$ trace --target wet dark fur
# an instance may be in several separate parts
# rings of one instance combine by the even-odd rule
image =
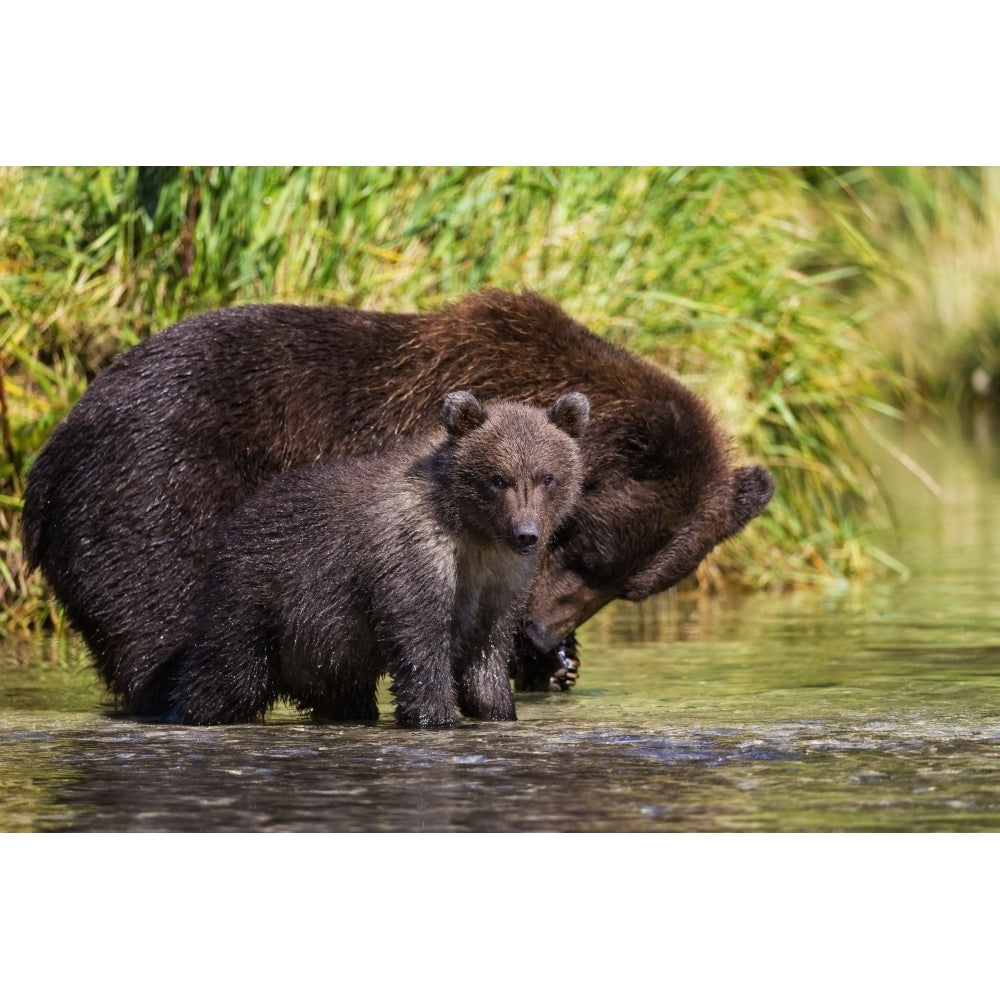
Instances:
[[[585,492],[545,558],[522,632],[544,654],[612,598],[637,600],[678,583],[716,545],[765,509],[774,483],[761,467],[733,468],[726,441],[705,405],[675,379],[650,363],[600,340],[544,298],[487,290],[433,315],[405,315],[283,306],[250,306],[195,315],[124,354],[94,381],[40,453],[28,478],[23,523],[25,553],[43,572],[92,651],[103,678],[127,709],[156,710],[156,671],[176,653],[192,626],[210,549],[220,522],[263,483],[294,465],[383,450],[400,434],[436,424],[443,394],[460,385],[480,395],[544,403],[564,392],[579,390],[591,398],[592,420],[584,445]]]
[[[576,441],[587,422],[587,399],[579,394],[564,395],[547,411],[514,403],[480,404],[470,393],[456,392],[445,398],[445,433],[410,440],[384,455],[297,468],[270,482],[232,515],[213,552],[192,641],[165,680],[170,720],[207,724],[255,721],[281,697],[325,720],[377,719],[376,686],[383,674],[391,675],[398,722],[408,725],[452,725],[457,711],[476,719],[511,720],[516,716],[507,668],[517,627],[541,556],[555,528],[566,518],[581,489],[582,465]]]

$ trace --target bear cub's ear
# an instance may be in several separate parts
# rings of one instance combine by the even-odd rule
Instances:
[[[445,397],[443,407],[443,419],[445,427],[451,435],[460,436],[469,432],[480,426],[486,420],[486,412],[482,404],[470,393],[464,390],[451,392]]]
[[[580,392],[572,392],[559,397],[549,409],[548,414],[550,421],[571,437],[580,438],[588,423],[590,414],[590,407],[588,397]]]

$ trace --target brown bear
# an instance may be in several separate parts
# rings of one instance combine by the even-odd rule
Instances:
[[[326,720],[376,720],[376,685],[387,672],[391,677],[398,721],[405,725],[454,725],[457,706],[464,715],[477,719],[514,720],[515,710],[508,669],[515,631],[542,553],[552,534],[568,514],[582,486],[582,461],[576,442],[588,420],[587,398],[576,392],[559,397],[548,411],[511,402],[482,404],[470,392],[456,391],[444,398],[444,433],[415,437],[381,455],[296,468],[265,485],[232,515],[215,546],[192,640],[169,680],[168,719],[201,724],[259,721],[279,697]]]
[[[733,467],[728,443],[706,405],[676,379],[652,364],[599,338],[538,295],[485,290],[437,313],[422,315],[269,305],[223,309],[190,317],[127,352],[95,379],[41,451],[28,477],[23,518],[23,546],[30,562],[41,567],[74,626],[83,634],[108,685],[126,709],[156,712],[161,708],[157,674],[183,644],[193,624],[209,551],[221,521],[265,482],[295,465],[384,450],[401,434],[436,424],[441,398],[458,384],[484,398],[503,397],[538,403],[575,390],[590,398],[591,420],[583,448],[585,477],[582,497],[544,556],[519,637],[520,649],[547,654],[600,608],[617,597],[635,601],[670,587],[692,572],[709,551],[763,511],[774,490],[771,476],[759,466]],[[522,678],[522,686],[548,685],[548,663],[542,676]]]

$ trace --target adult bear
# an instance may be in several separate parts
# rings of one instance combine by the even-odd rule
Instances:
[[[522,629],[521,648],[547,653],[611,599],[639,600],[682,581],[717,543],[734,534],[764,509],[774,490],[772,477],[760,466],[732,467],[727,440],[703,401],[663,370],[595,336],[555,305],[535,295],[485,290],[435,314],[421,315],[255,304],[194,315],[128,351],[97,377],[38,455],[28,477],[23,518],[23,545],[30,564],[39,566],[90,648],[103,678],[124,709],[148,714],[162,711],[157,673],[181,647],[192,626],[209,552],[221,521],[262,484],[292,466],[383,450],[401,434],[435,425],[443,395],[455,389],[540,404],[573,390],[589,395],[592,418],[581,444],[585,469],[583,495],[544,558]]]

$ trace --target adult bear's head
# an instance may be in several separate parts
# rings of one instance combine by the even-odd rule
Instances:
[[[591,387],[592,421],[583,445],[586,472],[583,493],[571,518],[555,538],[537,580],[525,626],[526,636],[544,653],[611,600],[618,598],[636,601],[672,587],[691,574],[714,547],[736,533],[765,509],[774,492],[774,481],[768,472],[759,466],[733,467],[728,446],[708,408],[672,378],[669,396],[626,401],[606,397]]]

